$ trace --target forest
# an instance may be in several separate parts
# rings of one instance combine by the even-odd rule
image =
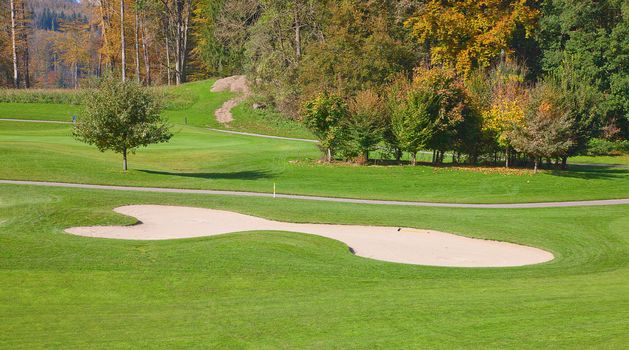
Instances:
[[[577,154],[627,152],[629,131],[629,0],[578,1],[574,0],[422,0],[102,0],[98,1],[44,0],[0,0],[0,85],[9,88],[79,88],[92,78],[112,75],[148,86],[171,85],[213,77],[246,74],[259,104],[305,124],[319,140],[324,159],[368,163],[371,157],[414,162],[418,151],[432,150],[434,163],[442,163],[447,156],[452,162],[522,164],[552,163],[564,167],[568,157]]]

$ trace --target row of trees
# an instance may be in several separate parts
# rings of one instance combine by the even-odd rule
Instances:
[[[7,28],[7,34],[0,35],[0,65],[9,69],[3,71],[3,84],[18,88],[35,86],[42,87],[78,87],[81,79],[94,76],[98,77],[111,72],[147,85],[154,84],[179,84],[187,80],[191,46],[190,33],[193,5],[191,0],[118,0],[64,1],[60,4],[25,0],[0,0],[0,26]],[[58,12],[64,15],[57,15],[56,7],[61,7]]]
[[[327,96],[343,100],[348,110],[345,124],[359,122],[349,120],[358,114],[350,106],[375,95],[386,100],[384,91],[403,80],[400,75],[410,79],[416,69],[425,72],[427,67],[444,68],[455,82],[465,88],[467,99],[482,98],[463,105],[476,108],[483,135],[474,139],[478,157],[500,151],[508,160],[516,157],[513,125],[526,126],[527,112],[539,85],[560,79],[563,91],[574,90],[576,94],[588,94],[597,107],[580,106],[578,114],[571,116],[579,135],[569,148],[568,154],[582,151],[587,137],[628,138],[629,131],[629,8],[624,0],[583,1],[559,0],[420,1],[396,0],[375,1],[365,0],[264,0],[202,1],[197,4],[205,32],[195,32],[197,45],[195,49],[203,58],[205,70],[210,74],[247,73],[260,99],[294,118],[300,118],[305,104]],[[518,72],[503,72],[506,62],[519,62]],[[505,74],[516,82],[502,82]],[[491,143],[484,139],[489,135],[495,138]]]
[[[385,87],[362,90],[350,98],[325,92],[305,103],[303,113],[305,123],[319,139],[327,161],[338,158],[366,163],[373,151],[379,150],[380,154],[399,161],[404,153],[408,153],[411,164],[415,165],[417,152],[424,150],[433,150],[433,163],[443,163],[446,153],[450,153],[453,162],[495,161],[499,152],[507,167],[515,161],[531,161],[537,170],[538,161],[544,159],[565,165],[567,157],[584,149],[595,128],[591,123],[595,120],[583,120],[584,116],[595,114],[601,100],[595,89],[579,83],[575,80],[574,69],[565,63],[558,74],[546,78],[534,85],[524,83],[525,70],[515,63],[503,62],[485,73],[473,72],[467,80],[454,69],[440,66],[416,69],[411,79],[401,74]]]

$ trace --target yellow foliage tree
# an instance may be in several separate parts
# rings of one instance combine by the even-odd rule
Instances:
[[[524,72],[522,68],[514,63],[502,63],[490,71],[486,76],[486,80],[489,85],[490,95],[487,106],[481,106],[482,124],[482,129],[483,133],[493,136],[498,146],[505,150],[506,167],[509,167],[509,160],[512,137],[514,130],[524,126],[525,120],[525,107],[528,100],[528,90],[524,82]]]
[[[519,25],[525,29],[527,37],[531,34],[539,14],[538,10],[530,6],[531,0],[429,0],[416,16],[410,18],[404,23],[410,29],[412,34],[419,42],[428,46],[433,64],[441,64],[447,67],[455,68],[457,72],[467,75],[473,67],[485,68],[490,66],[492,60],[503,52],[507,55],[511,53],[509,42]]]

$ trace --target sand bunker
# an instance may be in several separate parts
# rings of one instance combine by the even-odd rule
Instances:
[[[227,91],[240,93],[240,95],[227,101],[219,108],[215,111],[215,115],[218,122],[226,124],[233,120],[233,116],[231,110],[250,95],[250,91],[245,75],[238,75],[219,79],[214,83],[211,89],[212,92],[218,92]]]
[[[256,230],[268,230],[296,232],[317,235],[341,241],[345,243],[359,256],[385,261],[421,265],[471,267],[495,267],[518,266],[545,262],[554,259],[552,254],[540,249],[510,243],[470,238],[436,231],[405,228],[350,225],[302,224],[279,222],[227,211],[186,207],[151,205],[133,205],[116,208],[116,212],[137,218],[141,223],[130,226],[103,226],[70,228],[65,231],[80,236],[140,240],[156,240],[197,237]]]

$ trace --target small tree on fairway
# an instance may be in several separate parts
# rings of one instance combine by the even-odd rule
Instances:
[[[155,96],[148,90],[133,82],[123,82],[108,77],[99,83],[98,88],[86,93],[84,97],[84,110],[73,130],[73,136],[78,140],[97,147],[102,152],[110,150],[123,155],[123,170],[127,171],[127,153],[134,153],[138,147],[156,143],[167,142],[172,136],[167,123],[160,115],[160,106]]]
[[[411,164],[416,166],[416,156],[417,152],[426,147],[430,134],[428,131],[428,122],[430,119],[428,115],[428,107],[431,103],[429,95],[420,91],[411,90],[403,101],[393,110],[391,118],[391,127],[400,148],[403,151],[409,152],[411,159]]]
[[[344,139],[342,146],[346,156],[350,158],[356,158],[359,163],[367,163],[369,159],[369,152],[375,150],[378,143],[382,140],[385,129],[385,113],[383,100],[376,91],[369,89],[358,92],[356,96],[350,100],[349,107],[349,114],[342,123]]]
[[[516,127],[513,133],[513,144],[516,149],[532,157],[534,161],[534,171],[537,172],[539,159],[543,157],[552,158],[565,156],[574,142],[572,136],[571,129],[573,118],[562,102],[562,92],[559,87],[552,83],[542,81],[532,92],[525,118],[525,125]]]
[[[348,108],[343,99],[338,96],[323,93],[313,99],[307,102],[304,107],[303,118],[305,124],[320,141],[320,148],[325,154],[326,161],[329,162],[332,160],[332,153],[339,142],[338,137],[341,129],[340,124],[343,119],[347,117],[348,113]]]

